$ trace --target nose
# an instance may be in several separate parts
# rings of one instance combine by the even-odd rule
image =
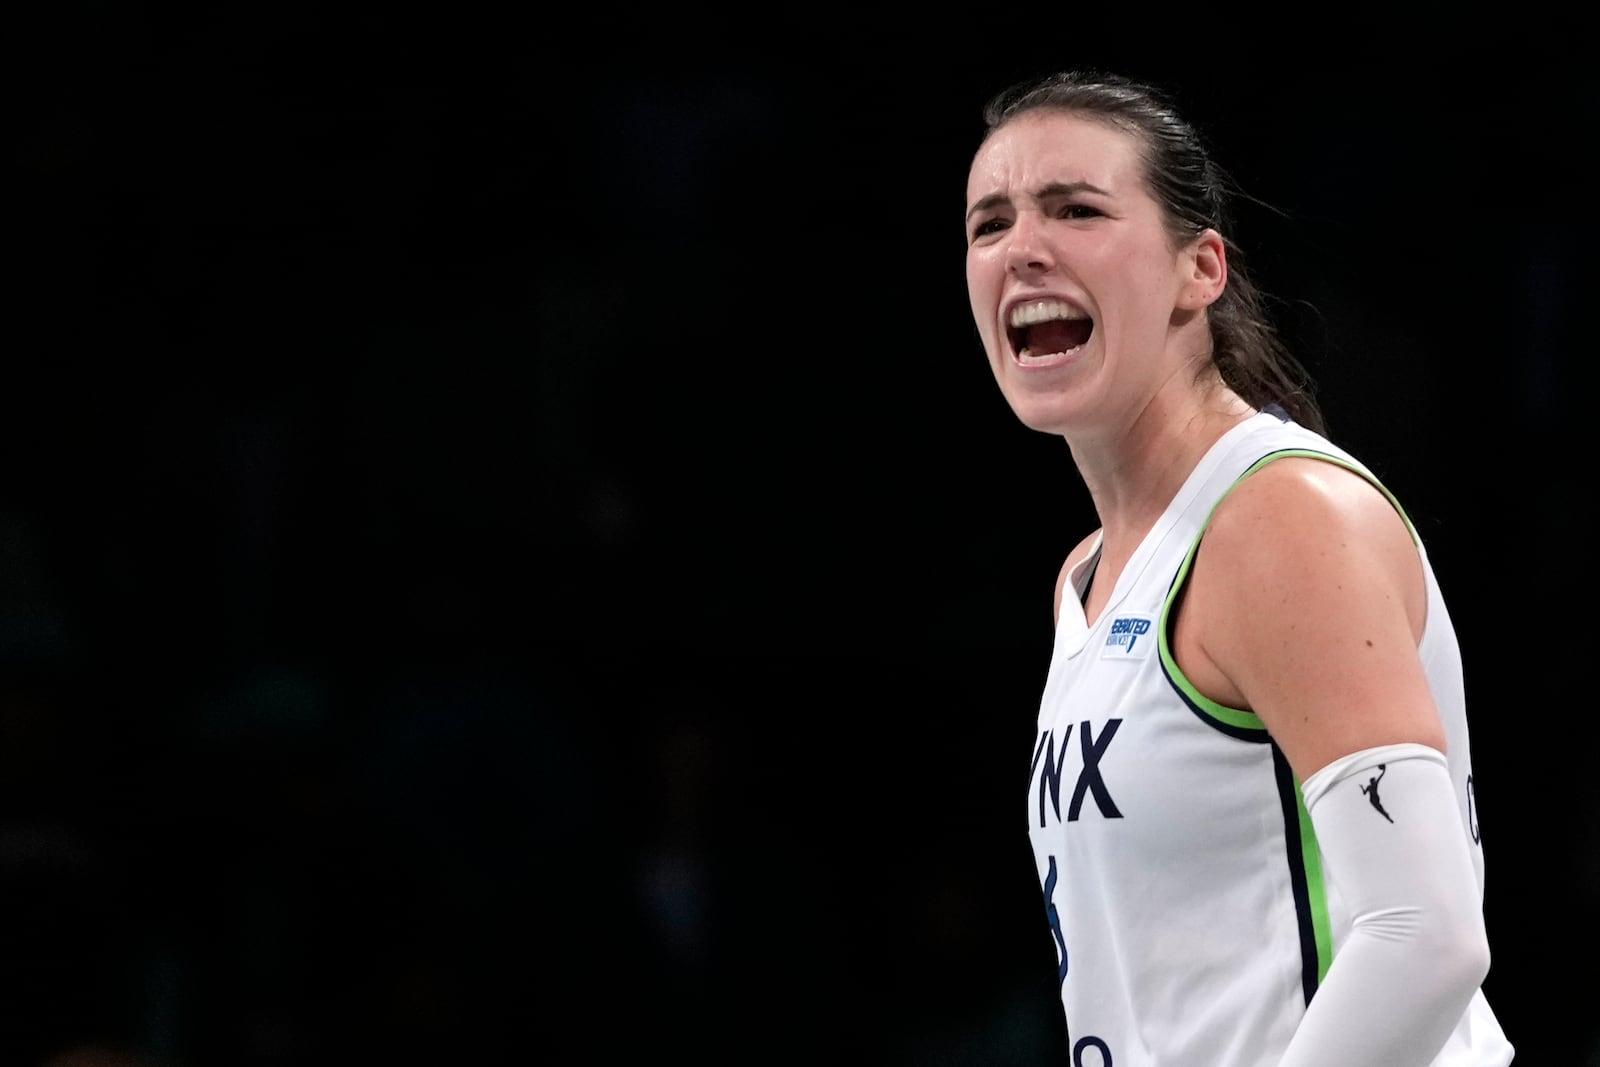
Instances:
[[[1032,214],[1023,212],[1015,219],[1008,233],[1006,264],[1009,272],[1015,274],[1034,274],[1048,271],[1053,267],[1054,261],[1040,227]]]

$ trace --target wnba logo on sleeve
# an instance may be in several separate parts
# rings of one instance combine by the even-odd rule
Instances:
[[[1155,645],[1154,616],[1141,614],[1120,614],[1112,619],[1101,653],[1101,658],[1124,658],[1141,659],[1147,656]]]

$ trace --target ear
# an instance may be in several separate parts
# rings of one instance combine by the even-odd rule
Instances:
[[[1178,307],[1185,310],[1199,310],[1214,302],[1224,290],[1227,278],[1226,246],[1217,230],[1208,228],[1191,242],[1184,252],[1179,266],[1183,273],[1178,299]]]

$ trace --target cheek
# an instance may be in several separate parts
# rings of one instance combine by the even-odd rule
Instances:
[[[1112,282],[1104,291],[1119,294],[1102,303],[1102,314],[1109,328],[1117,332],[1143,329],[1164,330],[1173,301],[1173,280],[1170,264],[1152,257],[1124,257],[1107,263],[1106,275]]]
[[[987,342],[991,341],[994,330],[994,318],[1002,278],[996,273],[994,264],[981,254],[969,252],[966,261],[966,280],[972,314],[980,334]]]
[[[1143,295],[1153,303],[1174,302],[1180,287],[1177,266],[1171,252],[1164,248],[1150,249],[1138,257],[1131,257],[1121,266],[1133,290]]]

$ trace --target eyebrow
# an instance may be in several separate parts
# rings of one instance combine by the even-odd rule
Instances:
[[[1034,194],[1034,199],[1041,200],[1075,195],[1086,192],[1102,195],[1109,195],[1107,191],[1089,182],[1080,180],[1071,182],[1051,182],[1039,188]],[[1010,201],[1010,197],[1001,193],[994,193],[979,199],[966,214],[968,221],[974,215]]]

